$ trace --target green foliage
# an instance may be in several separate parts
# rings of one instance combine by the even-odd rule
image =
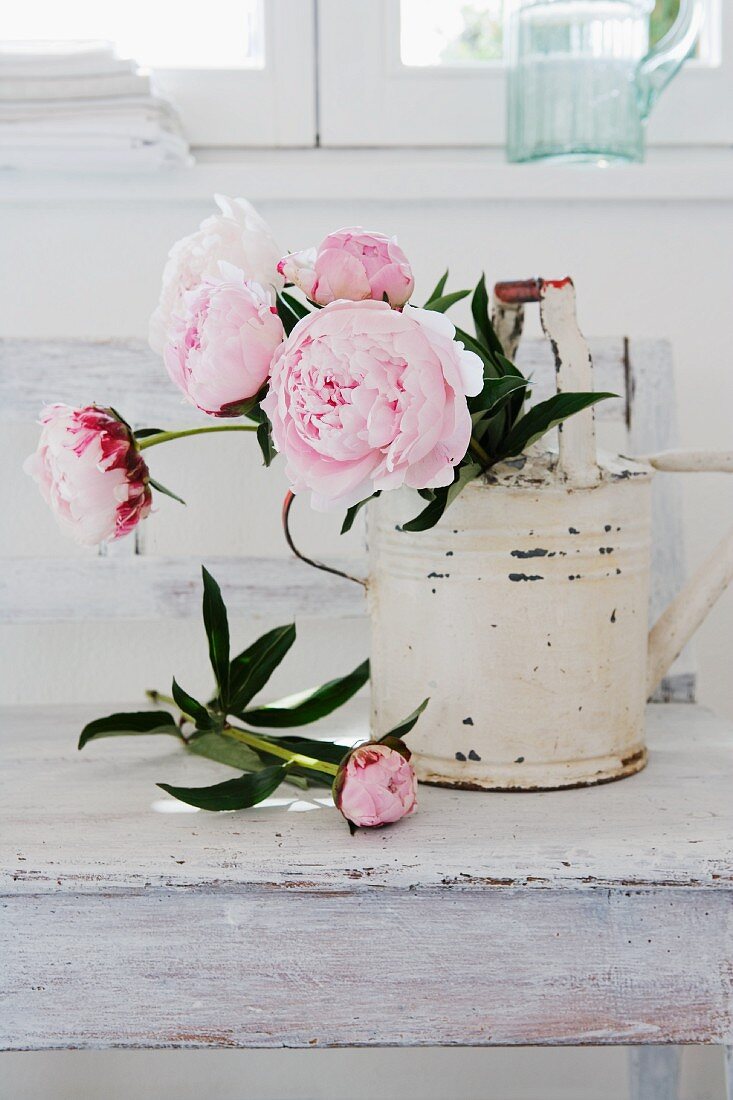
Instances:
[[[434,526],[470,481],[486,472],[495,463],[520,453],[548,431],[574,414],[600,401],[617,395],[606,393],[569,393],[557,394],[523,414],[524,405],[531,383],[504,353],[491,321],[485,277],[483,273],[471,297],[471,311],[475,330],[473,335],[457,327],[455,339],[480,358],[484,368],[484,384],[481,392],[467,401],[474,431],[467,453],[455,469],[453,482],[447,487],[419,491],[428,505],[415,517],[402,525],[403,530],[412,532],[426,530]],[[446,294],[447,271],[436,286],[424,308],[442,312],[468,295],[465,290]],[[354,517],[347,514],[343,529],[348,529]]]
[[[163,783],[156,784],[163,790],[184,803],[211,811],[234,810],[248,808],[262,801],[271,795],[287,776],[287,764],[267,766],[253,773],[244,773],[239,777],[206,787],[188,788],[174,786]]]
[[[263,707],[246,710],[236,716],[254,727],[291,728],[311,723],[331,713],[350,699],[369,679],[369,662],[365,661],[346,676],[334,679],[318,687],[278,701]]]
[[[209,656],[219,691],[220,709],[225,710],[229,701],[229,632],[227,614],[218,584],[203,565],[202,572],[204,589],[203,600],[203,619],[209,645]]]
[[[152,691],[149,697],[178,707],[181,717],[179,724],[168,711],[146,711],[114,714],[87,724],[81,733],[78,748],[97,738],[129,735],[168,734],[180,739],[188,752],[244,772],[239,778],[200,788],[184,788],[162,783],[158,786],[183,802],[208,810],[232,810],[251,806],[269,796],[283,780],[304,788],[313,782],[330,786],[338,766],[350,750],[342,744],[299,735],[258,732],[230,723],[232,717],[251,727],[282,729],[310,724],[331,713],[351,698],[369,679],[369,661],[365,661],[347,675],[330,680],[322,685],[267,705],[246,709],[253,698],[263,689],[296,640],[295,624],[287,624],[269,631],[230,660],[227,611],[218,584],[203,567],[203,613],[211,663],[217,682],[217,692],[205,705],[187,692],[173,678],[171,699]]]
[[[140,711],[142,712],[116,713],[89,723],[82,729],[77,748],[81,749],[91,740],[108,737],[134,735],[167,734],[182,738],[180,730],[170,713],[163,711]]]

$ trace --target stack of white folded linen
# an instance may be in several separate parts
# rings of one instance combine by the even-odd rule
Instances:
[[[85,41],[51,42],[0,42],[0,169],[32,169],[70,171],[120,171],[153,170],[191,163],[190,153],[175,107],[156,90],[148,73],[141,70],[134,61],[117,57],[111,43]]]

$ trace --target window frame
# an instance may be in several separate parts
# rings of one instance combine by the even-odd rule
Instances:
[[[505,143],[505,69],[501,61],[479,66],[412,67],[403,65],[400,58],[400,16],[398,0],[317,0],[318,16],[319,144],[329,147],[460,146],[502,147]],[[706,24],[702,39],[706,60],[688,62],[656,104],[648,128],[648,145],[723,145],[733,143],[733,113],[719,109],[719,105],[733,100],[733,4],[722,5],[720,0],[707,0]],[[343,64],[343,42],[359,44],[348,55],[348,64]]]
[[[315,43],[316,13],[315,0],[264,0],[264,66],[238,69],[154,69],[154,76],[161,89],[172,98],[180,112],[184,134],[192,147],[313,147],[317,142]]]

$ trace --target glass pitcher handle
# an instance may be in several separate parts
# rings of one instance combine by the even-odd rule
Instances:
[[[693,51],[697,42],[703,19],[704,0],[680,0],[679,14],[676,21],[667,33],[646,55],[639,63],[636,75],[637,93],[641,118],[646,121],[658,97]]]

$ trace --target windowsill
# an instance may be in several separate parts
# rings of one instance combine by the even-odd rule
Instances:
[[[733,149],[721,147],[682,147],[651,150],[645,165],[594,167],[575,165],[508,165],[500,149],[292,149],[198,150],[194,167],[151,174],[0,173],[0,203],[165,202],[197,203],[207,201],[214,192],[245,195],[255,202],[310,201],[385,201],[398,202],[456,200],[483,201],[733,201]]]

